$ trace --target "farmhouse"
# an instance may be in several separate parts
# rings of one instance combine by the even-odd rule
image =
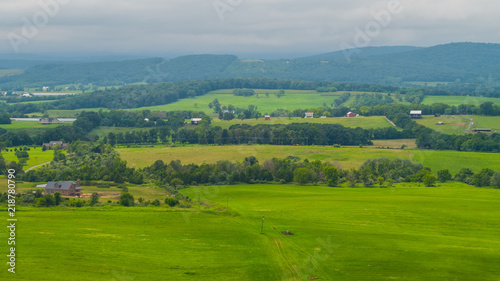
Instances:
[[[265,115],[265,121],[270,121],[271,120],[271,116],[269,115]]]
[[[191,121],[191,125],[198,125],[199,122],[202,121],[202,118],[192,118]]]
[[[312,112],[306,112],[305,115],[304,119],[305,118],[313,118],[314,117],[314,113]]]
[[[420,110],[412,110],[410,113],[410,117],[413,119],[421,119],[422,117],[422,111]]]
[[[59,124],[60,122],[60,120],[56,118],[55,119],[49,118],[40,118],[39,121],[40,124],[44,125],[55,124]]]
[[[82,189],[79,183],[80,182],[76,183],[71,181],[66,181],[64,182],[48,182],[46,186],[45,185],[45,190],[46,194],[53,194],[56,192],[60,192],[61,195],[72,196],[80,197]]]
[[[347,115],[347,117],[356,117],[355,113],[351,112],[348,112]]]
[[[50,150],[56,147],[57,146],[63,149],[67,147],[67,144],[62,142],[63,141],[51,141],[48,143],[43,143],[42,147],[45,146],[45,148]]]

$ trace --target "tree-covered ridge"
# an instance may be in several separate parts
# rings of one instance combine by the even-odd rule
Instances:
[[[452,82],[459,81],[461,91],[472,93],[484,88],[490,78],[495,82],[500,78],[497,62],[500,58],[500,44],[454,43],[425,48],[402,48],[398,51],[383,51],[351,50],[333,55],[320,55],[307,58],[272,60],[243,60],[231,55],[199,55],[185,56],[167,60],[157,58],[120,62],[54,65],[43,65],[30,68],[23,74],[0,78],[0,88],[6,90],[18,87],[30,87],[51,86],[78,83],[101,85],[106,86],[126,83],[182,81],[212,78],[232,78],[249,77],[282,78],[319,81],[337,81],[353,83],[370,83],[401,86],[408,82]],[[500,89],[500,85],[487,85],[491,88]],[[488,96],[494,95],[496,91],[488,91]],[[364,52],[369,55],[357,55]]]

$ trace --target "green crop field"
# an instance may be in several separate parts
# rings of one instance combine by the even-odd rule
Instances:
[[[488,102],[492,102],[497,105],[500,105],[500,98],[490,98],[470,96],[426,96],[421,104],[430,105],[436,103],[442,103],[447,104],[453,106],[457,106],[463,104],[472,104],[478,106],[483,103]]]
[[[19,230],[16,237],[16,280],[187,280],[306,280],[317,277],[321,280],[476,280],[495,281],[500,279],[500,272],[498,268],[500,247],[499,190],[464,188],[334,188],[312,186],[302,187],[291,185],[240,185],[232,186],[199,188],[201,202],[209,206],[198,209],[197,204],[187,209],[164,207],[122,207],[46,208],[21,207],[17,214]],[[198,187],[181,191],[197,203]],[[12,274],[4,270],[0,274],[0,280],[12,279]],[[7,240],[8,232],[1,232],[0,239]],[[290,230],[294,235],[282,235],[283,230]],[[2,252],[9,253],[5,242]],[[226,203],[230,207],[226,215]],[[261,228],[264,215],[262,235]]]
[[[308,119],[296,117],[292,118],[278,117],[274,117],[269,121],[265,121],[264,117],[256,120],[257,119],[248,119],[244,120],[234,119],[230,121],[226,121],[218,119],[212,120],[212,126],[219,126],[226,129],[232,125],[239,124],[255,125],[262,124],[274,125],[279,124],[304,123],[333,124],[339,124],[344,126],[353,128],[360,127],[364,129],[369,129],[391,127],[393,126],[387,121],[385,117],[363,117],[349,118],[345,117],[335,118],[318,118]]]
[[[453,175],[463,168],[469,168],[475,171],[485,168],[500,170],[500,157],[494,153],[483,153],[448,151],[409,150],[391,149],[363,148],[346,147],[340,148],[312,146],[298,146],[244,145],[242,146],[203,146],[169,147],[162,146],[131,148],[118,148],[117,150],[123,159],[127,161],[129,166],[139,168],[152,165],[157,160],[162,160],[167,163],[173,160],[180,160],[184,164],[190,164],[215,163],[222,160],[237,161],[243,161],[245,157],[254,156],[261,161],[274,158],[284,158],[290,155],[298,156],[302,159],[317,160],[335,163],[345,169],[352,168],[359,168],[366,160],[374,158],[387,158],[392,159],[397,158],[414,160],[429,168],[435,173],[441,169],[448,168]]]

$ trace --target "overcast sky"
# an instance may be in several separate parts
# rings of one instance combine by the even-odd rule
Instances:
[[[425,46],[462,41],[500,43],[500,0],[411,0],[393,1],[394,9],[388,9],[389,1],[357,0],[154,0],[0,0],[0,53],[18,51],[22,53],[67,52],[158,53],[222,53],[241,54],[256,53],[311,54],[338,50],[346,46],[358,47],[363,46],[402,45]],[[39,3],[58,3],[58,7],[42,8]],[[390,15],[390,21],[386,16],[381,20],[374,17],[378,14]],[[367,26],[370,31],[361,33]],[[28,28],[32,23],[37,29]]]

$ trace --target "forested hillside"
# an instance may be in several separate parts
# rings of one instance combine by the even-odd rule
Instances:
[[[160,82],[194,80],[210,78],[242,78],[247,77],[280,78],[319,81],[370,83],[400,86],[407,82],[435,82],[445,86],[449,82],[456,82],[460,84],[459,90],[470,93],[480,89],[484,90],[486,81],[495,81],[500,78],[498,70],[500,66],[500,44],[464,43],[454,43],[426,48],[404,47],[363,48],[358,50],[341,51],[303,58],[275,60],[244,60],[232,55],[195,55],[179,57],[171,60],[165,60],[158,58],[128,61],[61,65],[39,65],[28,69],[22,74],[0,78],[0,88],[7,90],[14,87],[32,87],[49,86],[79,83],[105,86],[126,84],[140,82]],[[489,89],[500,87],[494,83],[488,83]]]

